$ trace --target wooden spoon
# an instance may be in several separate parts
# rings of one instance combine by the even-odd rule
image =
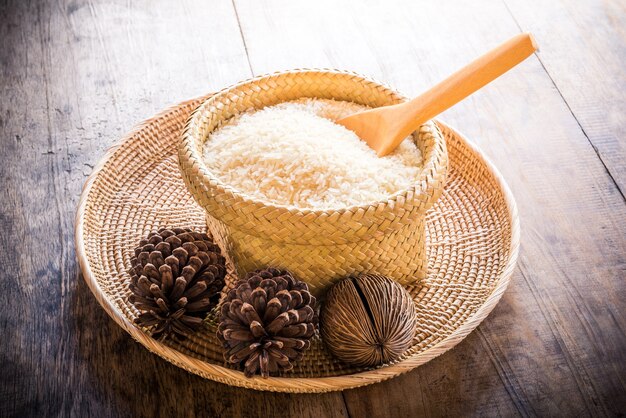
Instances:
[[[450,76],[421,95],[407,102],[395,105],[376,108],[357,113],[341,119],[336,122],[353,131],[381,156],[385,156],[394,150],[401,142],[405,138],[422,124],[459,102],[509,70],[537,51],[537,46],[531,34],[525,33],[514,37],[492,50]]]

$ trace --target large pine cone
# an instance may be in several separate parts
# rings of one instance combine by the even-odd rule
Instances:
[[[208,312],[219,302],[220,293],[224,285],[224,278],[226,273],[225,260],[218,247],[207,234],[180,228],[164,229],[150,233],[146,239],[141,240],[135,251],[135,257],[131,259],[131,283],[129,287],[132,292],[128,300],[143,312],[135,319],[135,323],[148,329],[153,337],[161,340],[167,337],[184,338],[197,330]]]
[[[218,335],[227,350],[224,355],[227,362],[242,365],[245,375],[249,377],[260,372],[263,377],[268,377],[270,373],[293,369],[293,362],[300,360],[303,355],[303,351],[309,348],[311,339],[318,325],[318,319],[316,311],[316,299],[309,293],[307,284],[296,279],[289,272],[270,268],[249,273],[235,288],[231,290],[222,306]]]

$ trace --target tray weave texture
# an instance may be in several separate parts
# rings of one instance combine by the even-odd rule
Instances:
[[[75,233],[77,253],[84,278],[98,301],[110,316],[137,341],[169,362],[206,378],[232,385],[262,390],[289,392],[324,392],[357,387],[385,380],[410,370],[441,354],[457,344],[482,321],[493,308],[508,285],[518,252],[519,230],[516,206],[510,191],[497,171],[478,150],[452,129],[437,122],[447,143],[450,163],[448,181],[441,197],[428,212],[426,219],[426,240],[429,263],[428,277],[417,286],[407,287],[415,301],[418,318],[417,333],[411,349],[398,361],[375,369],[353,368],[333,359],[317,335],[304,358],[294,369],[279,376],[266,379],[258,377],[248,378],[223,360],[221,346],[216,337],[216,311],[211,313],[202,330],[182,344],[156,342],[132,322],[139,312],[127,301],[129,277],[127,271],[134,248],[139,240],[150,232],[164,226],[179,226],[206,230],[205,211],[195,201],[185,186],[178,167],[177,144],[189,115],[206,97],[180,104],[144,122],[107,152],[85,184],[77,213]],[[228,260],[230,275],[233,270],[232,261]]]
[[[432,122],[424,123],[413,138],[423,157],[423,170],[410,188],[398,192],[387,200],[339,209],[318,210],[304,209],[275,205],[249,196],[221,182],[203,163],[203,146],[209,134],[232,117],[246,111],[305,97],[341,100],[376,107],[400,103],[405,99],[392,89],[354,73],[334,70],[290,70],[248,80],[215,94],[194,111],[185,129],[179,150],[179,156],[183,179],[198,203],[208,211],[207,223],[214,232],[218,243],[232,255],[239,275],[269,265],[290,270],[295,276],[308,283],[312,292],[320,299],[331,284],[344,277],[361,273],[375,273],[385,275],[404,285],[411,285],[426,277],[428,262],[425,246],[425,213],[442,194],[446,178],[448,161],[445,142],[437,126]]]

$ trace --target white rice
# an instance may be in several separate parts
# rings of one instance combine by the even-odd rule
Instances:
[[[413,184],[421,170],[422,156],[410,137],[405,139],[393,153],[381,158],[352,132],[332,121],[366,108],[355,103],[318,99],[300,99],[237,116],[211,134],[205,143],[204,158],[208,167],[221,181],[250,196],[276,204],[301,208],[326,209],[365,204],[383,200]]]

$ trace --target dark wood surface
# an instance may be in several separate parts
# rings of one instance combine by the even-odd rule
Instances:
[[[0,205],[2,288],[0,294],[0,416],[340,416],[625,416],[626,410],[626,8],[620,0],[384,1],[215,0],[211,1],[14,1],[0,4],[0,158]],[[520,259],[509,289],[489,317],[456,348],[408,374],[383,383],[349,391],[318,395],[293,395],[256,392],[207,381],[168,364],[131,340],[101,309],[80,276],[73,245],[73,218],[82,185],[104,150],[136,124],[168,105],[218,89],[255,74],[296,67],[337,67],[369,74],[413,96],[481,53],[519,31],[533,31],[540,45],[541,53],[441,116],[481,146],[504,174],[518,201],[523,229]]]

